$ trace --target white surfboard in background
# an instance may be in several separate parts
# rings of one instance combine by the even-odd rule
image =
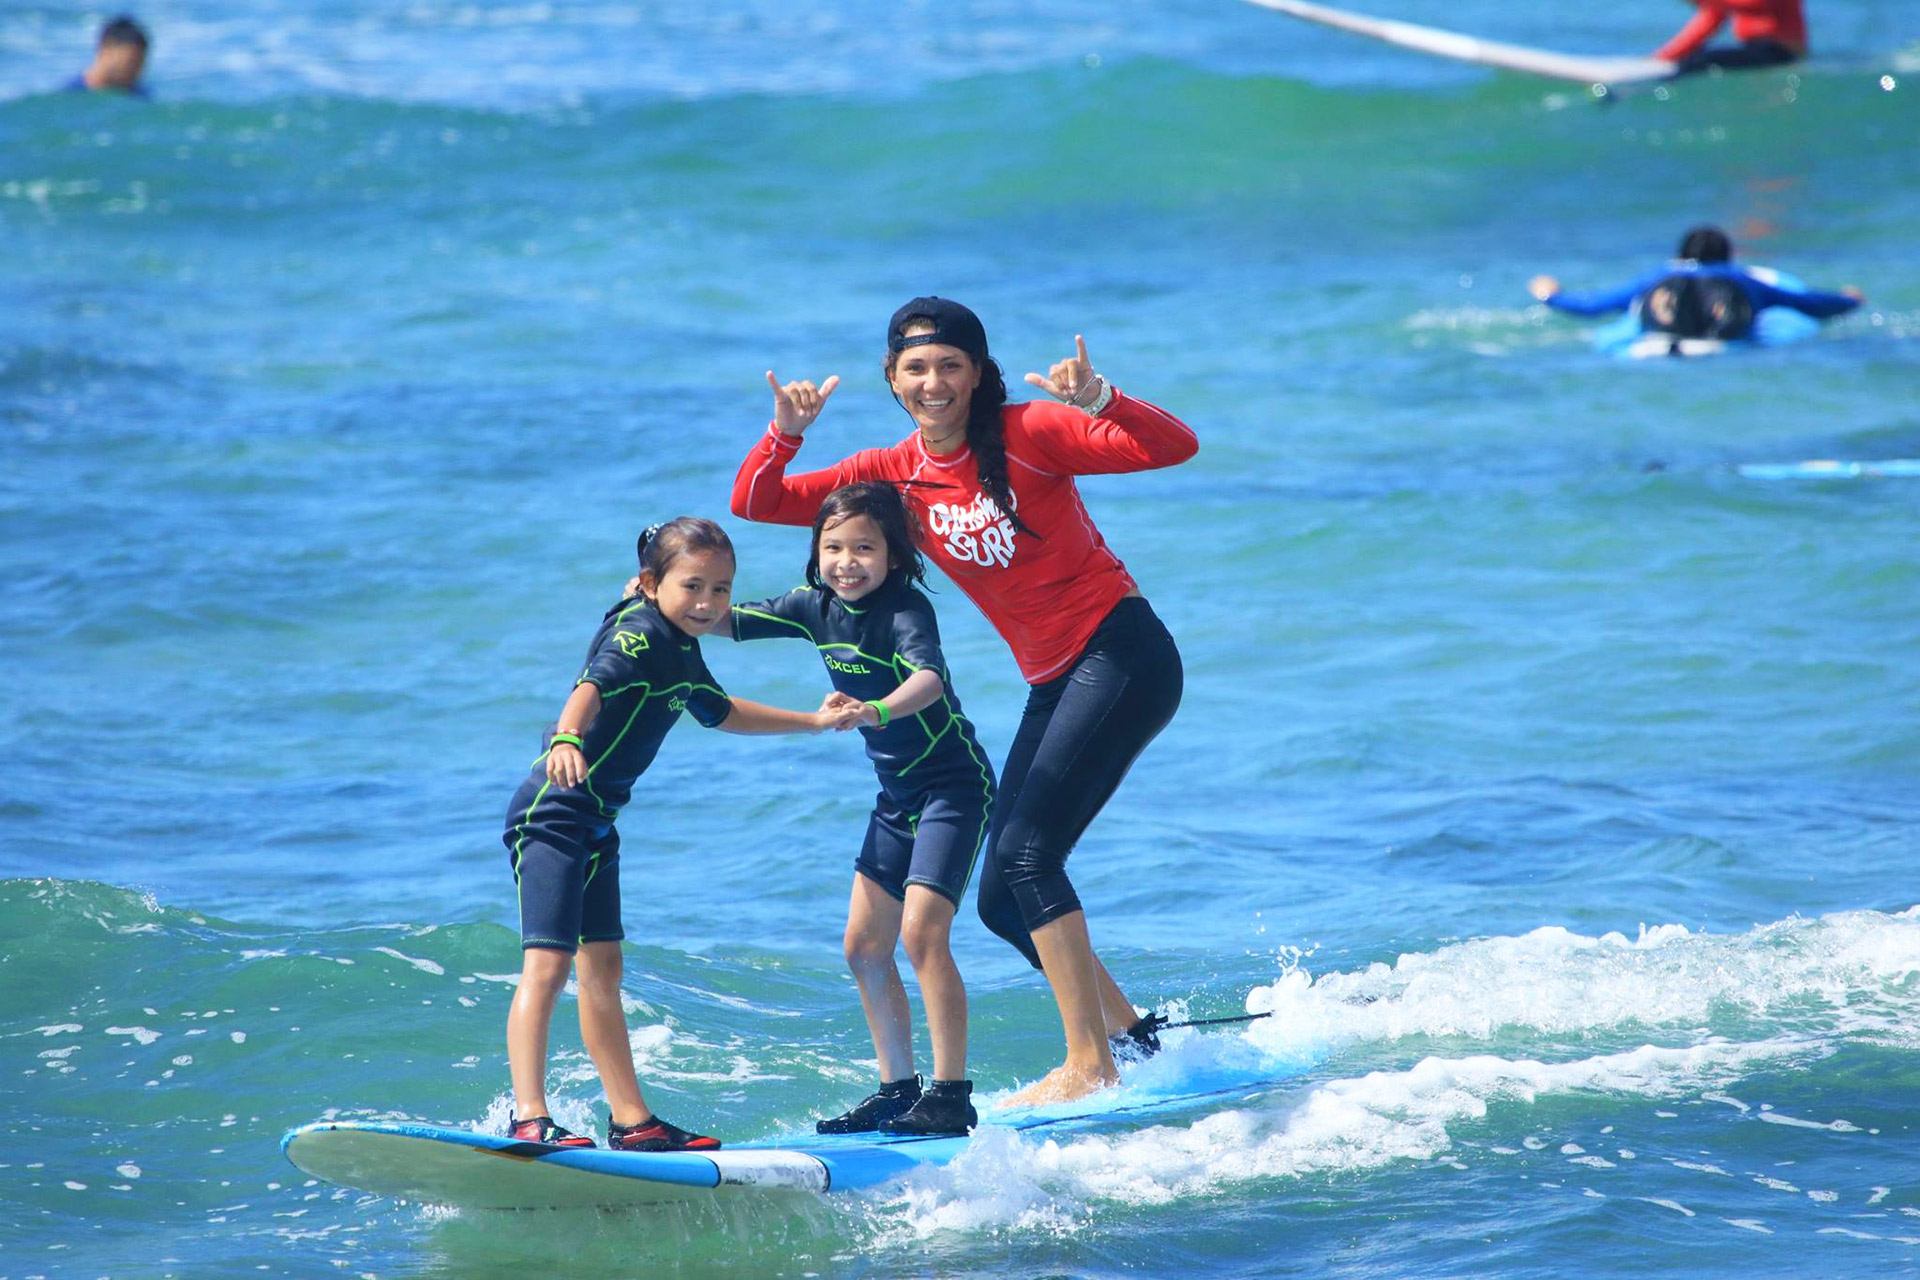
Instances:
[[[1436,28],[1378,18],[1299,0],[1249,0],[1250,3],[1306,21],[1339,29],[1436,56],[1589,85],[1622,85],[1672,79],[1677,64],[1652,57],[1572,55],[1486,40]]]

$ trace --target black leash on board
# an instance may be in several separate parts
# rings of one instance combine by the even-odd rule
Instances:
[[[1272,1011],[1267,1012],[1201,1019],[1193,1019],[1175,1022],[1161,1020],[1158,1014],[1149,1015],[1147,1021],[1153,1024],[1150,1030],[1155,1031],[1205,1026],[1244,1023],[1273,1016]]]

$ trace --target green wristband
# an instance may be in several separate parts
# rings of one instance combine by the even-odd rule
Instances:
[[[867,700],[866,705],[874,709],[878,719],[877,727],[884,728],[889,725],[891,718],[891,710],[881,701]]]
[[[577,734],[556,732],[552,735],[549,742],[549,749],[557,745],[563,744],[570,745],[583,750],[584,743],[581,737]]]

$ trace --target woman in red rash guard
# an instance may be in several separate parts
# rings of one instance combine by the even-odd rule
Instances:
[[[923,531],[925,551],[981,609],[1009,645],[1031,692],[1003,770],[978,905],[983,922],[1045,973],[1059,1007],[1066,1039],[1066,1062],[1011,1099],[1020,1104],[1072,1099],[1117,1082],[1113,1044],[1152,1051],[1158,1017],[1140,1017],[1092,951],[1084,911],[1063,868],[1074,845],[1146,745],[1171,719],[1182,693],[1182,665],[1175,643],[1088,515],[1074,482],[1077,475],[1139,471],[1176,465],[1198,452],[1195,434],[1174,416],[1120,392],[1092,369],[1084,342],[1076,337],[1076,354],[1027,379],[1055,400],[1008,405],[1004,381],[975,313],[951,300],[926,296],[903,305],[889,323],[884,374],[917,430],[892,447],[864,450],[824,470],[789,476],[785,470],[839,379],[781,384],[770,371],[775,417],[738,470],[731,505],[736,516],[775,523],[809,525],[825,495],[848,482],[883,481],[900,486]]]
[[[1653,54],[1657,58],[1678,63],[1678,74],[1686,74],[1716,67],[1735,69],[1789,64],[1806,56],[1807,36],[1801,0],[1694,0],[1698,11],[1678,33]],[[1735,37],[1740,43],[1733,46],[1703,47],[1730,15],[1733,20]]]

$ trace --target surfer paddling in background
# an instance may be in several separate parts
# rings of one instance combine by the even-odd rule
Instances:
[[[1136,1012],[1092,950],[1086,916],[1065,868],[1068,855],[1140,753],[1174,715],[1182,693],[1182,660],[1172,638],[1094,525],[1075,486],[1075,476],[1148,470],[1183,463],[1199,448],[1194,432],[1164,410],[1124,394],[1094,370],[1083,340],[1045,375],[1026,375],[1053,400],[1011,405],[980,320],[959,302],[924,296],[902,306],[888,322],[883,374],[916,430],[892,447],[865,450],[824,469],[791,476],[786,470],[840,380],[781,382],[769,371],[774,417],[736,474],[731,509],[743,518],[806,526],[832,490],[865,480],[897,484],[926,534],[924,550],[982,610],[1010,648],[1031,690],[1004,766],[977,904],[984,923],[1045,974],[1059,1009],[1066,1042],[1065,1062],[1010,1100],[1021,1105],[1072,1099],[1117,1082],[1112,1036],[1125,1050],[1152,1051],[1159,1019]]]
[[[745,734],[808,733],[851,727],[857,717],[831,694],[818,712],[805,714],[727,697],[706,670],[697,637],[728,625],[735,556],[727,534],[709,520],[683,517],[650,528],[639,537],[638,592],[609,609],[589,648],[587,662],[541,755],[509,804],[504,835],[518,888],[524,965],[507,1023],[514,1102],[508,1136],[557,1146],[592,1147],[594,1142],[553,1122],[544,1089],[551,1015],[571,969],[576,973],[581,1032],[610,1104],[607,1146],[628,1151],[712,1150],[721,1143],[665,1122],[648,1106],[636,1078],[620,992],[623,964],[619,848],[615,819],[683,709],[705,726]]]
[[[1698,12],[1652,56],[1677,64],[1676,74],[1688,74],[1713,68],[1743,69],[1785,65],[1807,56],[1807,33],[1801,0],[1691,0]],[[1731,16],[1736,44],[1707,47],[1708,41]]]
[[[914,584],[924,585],[925,567],[906,505],[892,484],[868,482],[837,489],[821,504],[814,520],[804,585],[772,599],[733,608],[734,639],[804,639],[815,647],[840,698],[855,714],[880,786],[855,866],[843,946],[846,962],[856,980],[880,1070],[880,1089],[845,1113],[817,1124],[820,1133],[963,1134],[978,1124],[967,1067],[966,990],[950,949],[950,928],[988,834],[994,795],[993,771],[954,693],[931,604]],[[894,955],[903,938],[926,1008],[934,1077],[924,1092],[915,1069],[910,1010]]]
[[[1734,264],[1731,238],[1717,226],[1697,226],[1684,233],[1675,259],[1624,285],[1580,294],[1563,291],[1554,276],[1538,275],[1528,283],[1531,295],[1554,310],[1588,318],[1631,309],[1638,315],[1642,332],[1667,334],[1677,339],[1706,338],[1738,341],[1754,338],[1756,318],[1769,307],[1784,307],[1819,320],[1840,315],[1860,305],[1864,296],[1851,285],[1836,293],[1800,288],[1768,269]]]

